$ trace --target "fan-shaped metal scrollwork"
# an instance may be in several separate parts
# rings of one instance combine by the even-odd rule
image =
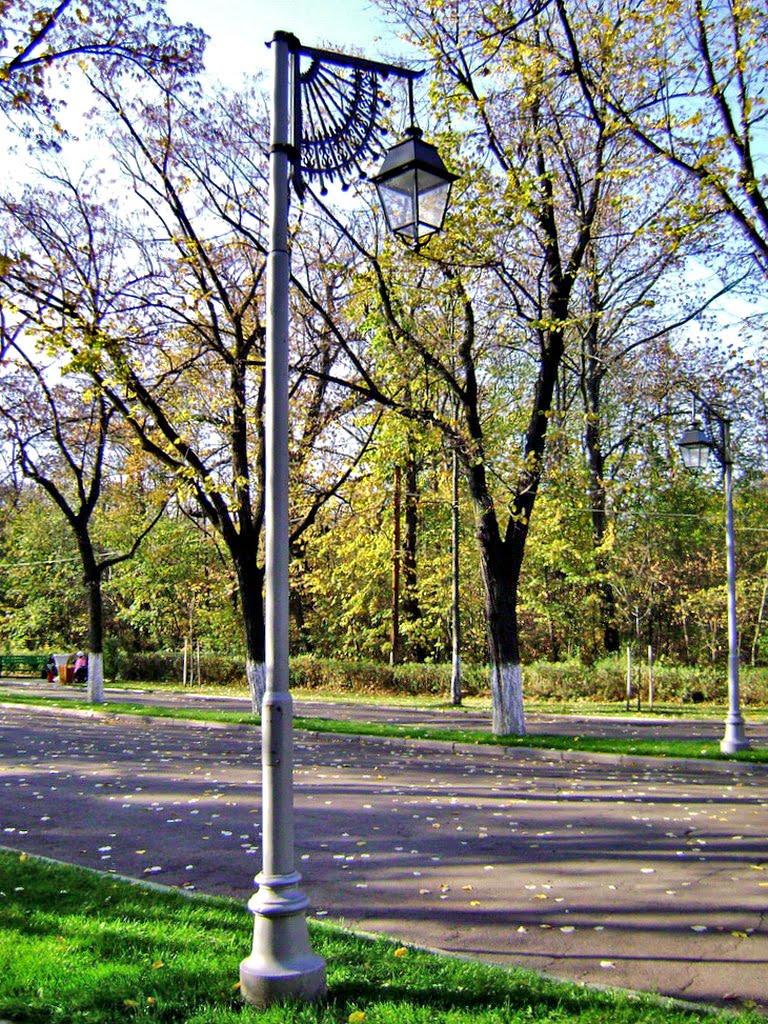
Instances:
[[[320,182],[322,192],[326,192],[326,182],[337,180],[346,188],[349,183],[350,172],[365,176],[364,164],[383,153],[387,131],[384,112],[391,104],[381,96],[380,81],[392,74],[412,81],[420,72],[339,55],[331,52],[300,48],[294,55],[294,114],[295,148],[299,156],[294,166],[294,185],[300,196],[303,191],[302,173]]]

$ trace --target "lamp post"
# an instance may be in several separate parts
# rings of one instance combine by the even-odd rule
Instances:
[[[735,545],[732,488],[732,455],[730,437],[730,420],[695,393],[692,423],[683,433],[679,445],[684,466],[690,470],[698,470],[706,466],[710,450],[714,454],[723,471],[726,511],[727,608],[728,616],[728,711],[725,721],[725,732],[720,744],[721,752],[729,754],[748,749],[750,744],[745,734],[744,721],[740,708],[738,634],[736,606],[736,576]],[[709,429],[704,430],[696,415],[696,399],[703,409],[705,426]],[[717,426],[718,434],[713,431],[713,423]]]
[[[302,878],[295,868],[293,817],[293,712],[289,686],[288,634],[289,616],[289,511],[288,506],[289,448],[288,366],[290,260],[288,242],[289,177],[298,195],[304,195],[304,175],[324,183],[353,171],[381,150],[382,123],[380,81],[391,75],[408,81],[413,149],[388,162],[387,177],[378,187],[401,189],[404,234],[418,245],[441,226],[453,176],[442,166],[441,212],[435,208],[435,190],[440,189],[440,169],[413,127],[413,81],[421,72],[302,46],[294,35],[277,31],[272,41],[274,61],[270,148],[270,234],[267,267],[267,337],[265,367],[266,394],[265,563],[266,686],[262,706],[262,869],[255,879],[258,889],[247,904],[255,919],[252,952],[240,965],[241,992],[247,1001],[259,1007],[290,996],[314,1001],[325,994],[325,964],[310,948],[305,913],[310,902],[298,886]]]

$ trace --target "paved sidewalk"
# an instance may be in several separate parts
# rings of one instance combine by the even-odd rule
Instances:
[[[546,735],[595,735],[627,739],[661,739],[671,741],[683,739],[718,740],[723,737],[725,710],[722,718],[697,718],[693,715],[673,716],[625,712],[618,706],[614,716],[592,716],[543,712],[527,713],[526,719],[529,732]],[[302,717],[442,728],[491,731],[490,711],[471,707],[418,708],[346,701],[301,698],[295,701],[295,714]],[[213,695],[188,691],[153,691],[106,687],[105,698],[109,701],[138,703],[143,705],[203,707],[214,710],[248,712],[251,703],[245,697]],[[0,703],[3,689],[14,692],[83,700],[84,689],[23,679],[0,679]],[[768,718],[749,719],[746,728],[750,741],[755,745],[768,746]]]
[[[605,757],[570,762],[542,753],[375,740],[295,734],[296,857],[317,916],[424,945],[508,965],[524,965],[569,979],[654,991],[691,1000],[734,1005],[752,1001],[768,1013],[768,769],[747,764],[649,761],[626,765]],[[120,874],[247,900],[260,864],[260,762],[258,729],[203,728],[187,722],[163,722],[5,706],[0,711],[0,843]]]

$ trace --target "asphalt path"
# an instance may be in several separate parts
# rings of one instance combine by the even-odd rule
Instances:
[[[295,733],[296,862],[316,917],[509,966],[522,965],[574,980],[652,991],[697,1001],[735,1005],[751,1001],[768,1013],[768,769],[736,763],[637,761],[629,763],[601,755],[573,760],[545,753]],[[0,708],[0,840],[4,845],[119,874],[247,900],[260,865],[260,758],[258,730],[24,708]],[[249,926],[244,905],[244,955],[248,952]]]
[[[595,716],[535,712],[526,714],[528,732],[542,735],[570,735],[601,736],[625,739],[658,739],[670,742],[683,739],[718,740],[723,737],[725,710],[722,718],[698,718],[689,711],[683,716],[666,716],[619,709],[614,716]],[[490,707],[460,706],[419,707],[303,698],[295,700],[295,714],[301,717],[428,727],[491,731]],[[144,706],[191,707],[246,713],[250,710],[250,701],[243,696],[213,695],[187,690],[176,691],[116,688],[106,687],[105,698],[110,701],[136,703]],[[2,679],[0,683],[0,700],[3,691],[83,700],[84,688],[20,679]],[[746,731],[753,745],[768,746],[768,718],[748,721]]]

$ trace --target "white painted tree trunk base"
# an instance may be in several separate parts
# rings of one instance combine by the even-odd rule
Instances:
[[[262,662],[256,662],[246,658],[246,673],[252,707],[252,712],[257,715],[261,713],[261,708],[266,686],[266,665]]]
[[[461,660],[459,656],[454,656],[452,662],[451,691],[451,703],[455,706],[461,705],[462,699],[462,671]]]
[[[87,698],[90,703],[103,703],[104,697],[103,654],[89,652],[88,657],[87,692]]]
[[[491,667],[492,719],[492,730],[494,735],[507,735],[524,736],[526,732],[523,702],[522,671],[520,664],[504,664]]]

